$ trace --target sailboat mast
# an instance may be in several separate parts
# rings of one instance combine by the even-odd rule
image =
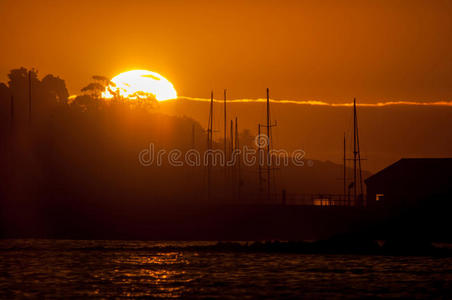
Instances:
[[[211,147],[211,137],[212,125],[210,124],[214,124],[212,122],[213,115],[212,117],[213,107],[213,90],[211,93],[211,98],[209,110],[208,126],[207,131],[207,149],[210,149]]]
[[[207,136],[208,143],[207,147],[207,151],[211,150],[213,145],[212,140],[213,134],[212,136],[213,128],[213,91],[211,91],[211,98],[209,116],[209,120]],[[207,191],[208,201],[210,201],[211,197],[211,167],[209,161],[207,161]]]
[[[356,117],[356,124],[357,142],[357,153],[358,159],[357,157],[358,162],[359,182],[360,186],[359,187],[359,194],[362,198],[363,196],[363,182],[361,164],[361,157],[360,152],[359,135],[358,124],[357,115]],[[361,204],[363,204],[362,202]]]
[[[211,91],[211,95],[210,110],[210,142],[210,148],[212,148],[213,142],[213,91]]]
[[[227,91],[228,90],[224,89],[224,150],[225,162],[227,159],[227,119],[226,102],[226,95]]]
[[[271,138],[270,109],[269,92],[269,88],[267,88],[267,99],[266,106],[267,114],[266,118],[267,124],[266,123],[267,133],[267,183],[267,201],[270,202],[271,184],[271,172],[270,167],[271,169],[270,156]]]
[[[357,153],[358,155],[357,148],[357,127],[356,120],[357,122],[356,111],[356,99],[354,98],[353,108],[354,122],[353,121],[354,127],[353,131],[354,135],[353,156],[353,173],[354,171],[353,178],[353,194],[354,204],[356,204],[357,196],[357,180],[356,182],[357,176]]]
[[[240,166],[241,164],[240,155],[237,155],[238,160],[237,163],[237,196],[238,200],[240,200],[241,178],[241,173]],[[238,123],[238,119],[236,116],[235,121],[235,150],[236,148],[238,152],[239,150],[239,142]]]

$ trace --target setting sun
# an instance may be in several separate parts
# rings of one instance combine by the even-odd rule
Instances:
[[[158,101],[163,101],[177,98],[177,93],[172,84],[172,83],[162,76],[160,74],[146,70],[134,70],[126,72],[120,74],[111,79],[112,84],[102,93],[102,98],[113,98],[114,94],[118,93],[122,97],[134,100],[146,98],[153,95]]]

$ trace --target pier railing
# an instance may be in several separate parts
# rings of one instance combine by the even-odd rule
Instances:
[[[359,197],[355,202],[352,195],[334,194],[286,194],[285,199],[281,196],[281,202],[290,205],[299,205],[318,206],[322,207],[333,206],[357,206],[361,207],[365,205],[364,198],[363,196]]]
[[[287,194],[286,197],[285,204],[292,205],[298,205],[319,206],[354,206],[353,202],[347,195],[335,194]],[[280,201],[284,202],[284,198]]]
[[[363,201],[362,202],[363,197],[361,197],[355,202],[352,195],[334,194],[307,194],[277,193],[273,193],[269,196],[264,193],[259,195],[245,197],[240,200],[241,203],[249,203],[272,204],[293,205],[306,206],[329,207],[333,206],[338,207],[361,207],[365,205]]]

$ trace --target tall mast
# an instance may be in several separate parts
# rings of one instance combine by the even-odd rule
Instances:
[[[238,159],[237,164],[237,194],[238,200],[240,200],[241,178],[240,166],[241,164],[240,155],[237,155]],[[236,148],[239,152],[239,142],[238,123],[238,119],[236,116],[235,121],[235,150]]]
[[[211,91],[211,95],[210,110],[210,148],[212,148],[213,142],[213,91]]]
[[[354,97],[353,110],[353,116],[354,120],[353,125],[354,126],[353,131],[354,136],[353,137],[353,143],[354,141],[353,150],[353,195],[354,205],[356,205],[357,197],[357,188],[356,184],[357,174],[357,153],[358,155],[357,148],[357,129],[356,120],[357,122],[356,113],[356,100]]]
[[[270,138],[270,111],[269,94],[269,90],[267,87],[267,97],[266,106],[266,110],[267,116],[266,114],[267,122],[267,136],[269,140]],[[269,152],[270,149],[270,144],[269,142],[267,146]]]
[[[208,124],[207,131],[207,149],[210,149],[210,140],[211,128],[212,110],[212,104],[213,92],[211,92],[211,100],[209,110]]]
[[[226,197],[228,189],[228,172],[227,163],[228,159],[227,144],[227,121],[226,100],[226,95],[227,91],[228,90],[224,89],[224,138],[224,143],[223,147],[224,151],[223,150],[224,165],[223,170],[224,168],[224,183],[223,181],[224,189],[224,197],[226,200]]]
[[[211,150],[212,148],[212,140],[213,134],[212,136],[213,130],[213,91],[211,91],[211,98],[209,116],[209,120],[207,136],[207,142],[208,140],[207,147],[207,151]],[[211,197],[211,167],[209,162],[207,159],[207,187],[208,201],[210,201]]]
[[[234,149],[234,130],[233,132],[234,127],[234,123],[232,119],[230,121],[230,135],[229,160],[228,168],[229,172],[229,177],[227,181],[227,186],[229,189],[229,194],[232,200],[235,196],[234,181],[234,175],[235,177],[234,170],[235,164],[233,166],[232,163],[235,163]]]
[[[227,91],[228,90],[224,89],[224,152],[225,160],[226,162],[227,154],[227,119],[226,102],[226,95]]]
[[[363,195],[363,182],[361,164],[361,157],[360,152],[359,135],[358,124],[357,115],[356,118],[356,127],[357,141],[358,163],[358,169],[359,175],[358,173],[359,179],[359,194],[361,198],[362,196],[362,200],[364,200]],[[361,204],[363,204],[362,202]]]
[[[270,172],[271,165],[270,158],[271,130],[270,125],[271,127],[270,120],[270,109],[269,92],[269,88],[267,88],[267,97],[266,108],[267,114],[266,118],[267,124],[266,123],[267,133],[267,201],[270,202],[271,184],[271,170]]]

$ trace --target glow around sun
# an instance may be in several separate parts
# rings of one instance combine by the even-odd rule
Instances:
[[[163,101],[177,98],[177,93],[171,82],[159,74],[148,70],[135,70],[126,72],[120,74],[111,79],[112,84],[102,93],[102,98],[110,99],[119,94],[122,98],[127,98],[132,100],[143,99],[153,96],[157,101]]]

